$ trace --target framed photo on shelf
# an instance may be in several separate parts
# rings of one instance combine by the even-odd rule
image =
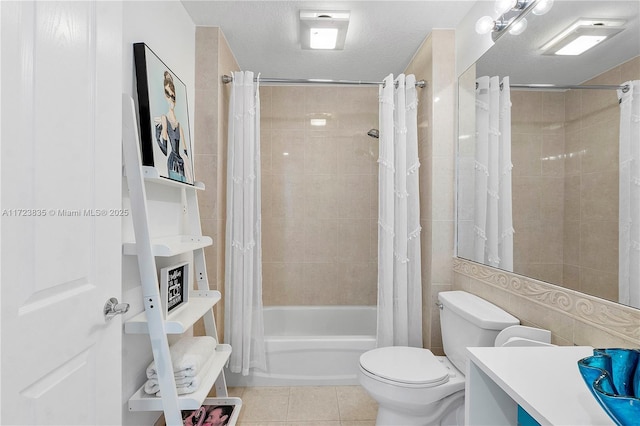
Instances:
[[[187,96],[187,87],[145,43],[135,43],[133,46],[139,115],[142,162],[144,166],[151,166],[157,169],[160,176],[189,184],[194,184],[194,164],[189,122]]]
[[[202,405],[198,410],[192,410],[182,411],[183,423],[184,426],[218,425],[223,426],[229,424],[229,420],[232,418],[234,407],[233,405]]]
[[[241,401],[237,398],[226,398],[222,401],[216,401],[217,398],[206,398],[201,407],[195,410],[185,410],[181,411],[183,423],[184,426],[207,426],[211,425],[222,426],[233,424],[237,421],[241,407]],[[153,426],[167,426],[163,415],[161,416]]]
[[[189,294],[190,262],[184,262],[179,264],[161,269],[160,276],[160,289],[161,303],[163,308],[163,312],[165,319],[170,314],[187,304]]]

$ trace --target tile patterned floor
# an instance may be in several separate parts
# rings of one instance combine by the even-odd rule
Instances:
[[[244,388],[236,387],[229,388],[229,395],[242,398],[243,404],[237,425],[242,426],[374,426],[377,412],[377,403],[359,386],[306,386],[302,387],[248,387]]]

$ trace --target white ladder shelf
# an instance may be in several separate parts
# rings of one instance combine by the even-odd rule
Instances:
[[[161,397],[147,394],[142,386],[129,400],[128,406],[130,411],[162,411],[167,425],[182,425],[182,410],[196,410],[202,405],[233,405],[234,409],[228,425],[236,423],[242,404],[241,398],[229,398],[223,369],[231,353],[231,346],[218,343],[200,388],[191,394],[177,395],[167,334],[181,334],[187,332],[200,318],[204,319],[206,334],[218,340],[215,319],[212,308],[221,298],[220,292],[209,290],[204,253],[204,248],[213,244],[212,238],[202,235],[196,192],[206,188],[200,181],[190,185],[160,177],[155,168],[141,165],[139,138],[135,108],[132,97],[123,93],[123,151],[126,178],[130,196],[135,242],[123,243],[123,254],[137,256],[144,302],[144,311],[125,322],[124,331],[129,334],[148,334],[151,342],[153,357],[158,372],[158,378]],[[194,287],[184,307],[164,317],[161,305],[156,257],[169,257],[193,252]],[[186,206],[189,234],[152,239],[149,225],[146,184],[162,186],[161,191],[182,191]],[[208,393],[215,384],[217,398],[207,398]]]

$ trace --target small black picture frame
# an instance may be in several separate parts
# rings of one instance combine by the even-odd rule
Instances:
[[[140,128],[142,165],[156,168],[161,177],[193,185],[194,181],[194,164],[189,122],[187,95],[187,87],[145,43],[134,43],[133,46]]]
[[[161,301],[164,317],[167,318],[170,314],[175,312],[180,308],[187,304],[189,296],[190,262],[183,262],[178,264],[161,269],[160,278],[160,289]]]

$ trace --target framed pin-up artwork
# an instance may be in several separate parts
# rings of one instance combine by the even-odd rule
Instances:
[[[145,43],[137,43],[133,45],[140,127],[142,166],[150,166],[155,168],[161,177],[193,185],[194,181],[194,164],[189,122],[187,95],[187,87]]]

